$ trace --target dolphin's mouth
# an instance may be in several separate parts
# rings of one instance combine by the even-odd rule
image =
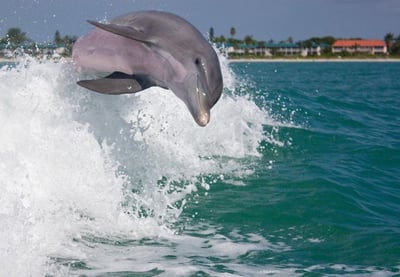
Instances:
[[[201,114],[195,119],[197,124],[202,127],[204,127],[208,124],[210,120],[210,116],[209,113],[203,113]]]
[[[200,126],[204,127],[205,126],[209,123],[210,119],[210,113],[209,109],[205,106],[204,100],[206,100],[204,95],[202,92],[198,91],[197,96],[198,96],[199,110],[198,114],[195,119],[196,123]]]
[[[210,119],[210,111],[208,107],[208,101],[207,94],[200,89],[199,86],[199,76],[197,76],[197,82],[196,91],[198,106],[199,110],[198,114],[195,118],[196,123],[200,126],[203,127],[207,125],[209,123]]]

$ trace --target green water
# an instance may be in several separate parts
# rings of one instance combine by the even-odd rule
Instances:
[[[226,234],[237,228],[244,233],[253,232],[258,233],[275,243],[283,243],[290,249],[279,253],[271,251],[260,251],[241,257],[240,262],[260,265],[275,265],[283,268],[293,264],[299,267],[299,272],[329,273],[342,274],[349,270],[352,274],[371,273],[380,268],[399,274],[400,253],[400,63],[233,63],[232,68],[236,74],[247,81],[254,99],[280,121],[293,123],[293,127],[278,127],[273,135],[286,143],[282,148],[264,142],[262,162],[256,165],[255,174],[241,181],[246,185],[234,187],[222,183],[212,186],[208,197],[201,200],[201,205],[191,207],[199,213],[198,219],[221,226]],[[267,133],[274,127],[265,126]]]
[[[81,77],[71,63],[37,62],[29,60],[0,70],[0,238],[0,276],[338,276],[400,276],[400,63],[233,63],[222,67],[225,79],[225,94],[211,112],[211,123],[205,128],[199,128],[193,121],[185,106],[168,91],[155,89],[132,96],[107,97],[79,88],[76,83]]]

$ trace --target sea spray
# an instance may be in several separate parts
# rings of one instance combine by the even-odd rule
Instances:
[[[120,188],[123,180],[115,176],[115,163],[108,158],[105,149],[95,139],[86,126],[71,120],[72,108],[61,96],[58,92],[63,81],[63,64],[38,63],[29,59],[29,65],[22,63],[10,70],[1,72],[0,90],[1,134],[0,139],[1,149],[0,153],[1,205],[2,228],[1,255],[7,261],[1,268],[5,276],[39,276],[44,274],[44,266],[52,252],[56,252],[71,240],[73,235],[83,227],[88,219],[94,219],[91,227],[96,228],[96,224],[103,221],[112,226],[111,222],[117,220],[120,214],[119,205],[122,196]]]
[[[0,72],[0,181],[0,211],[1,229],[0,255],[4,263],[0,270],[0,275],[17,276],[42,276],[46,274],[63,275],[73,269],[80,270],[87,267],[106,268],[99,253],[86,246],[99,248],[110,247],[106,241],[121,240],[140,240],[144,238],[163,237],[171,239],[175,232],[173,225],[183,211],[188,196],[201,190],[207,191],[215,180],[222,180],[224,175],[236,175],[251,174],[251,168],[243,168],[241,160],[250,157],[261,157],[257,147],[266,136],[263,125],[271,123],[266,113],[246,97],[224,95],[212,112],[211,123],[205,129],[195,126],[184,104],[167,90],[156,88],[134,95],[111,97],[90,92],[76,86],[79,75],[69,62],[36,61],[25,57],[13,68],[3,68]],[[230,74],[225,64],[224,74]],[[95,243],[98,237],[100,244]]]

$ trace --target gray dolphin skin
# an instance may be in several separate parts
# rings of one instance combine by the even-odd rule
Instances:
[[[219,99],[222,93],[223,85],[221,70],[217,54],[210,44],[194,26],[179,16],[167,12],[153,11],[141,11],[127,14],[116,18],[107,24],[91,21],[87,21],[97,27],[86,35],[78,39],[73,48],[73,60],[76,65],[83,69],[109,74],[107,77],[94,80],[82,80],[77,83],[83,87],[101,93],[114,95],[138,92],[153,86],[157,86],[170,89],[179,98],[184,102],[198,125],[205,126],[210,122],[210,110]]]

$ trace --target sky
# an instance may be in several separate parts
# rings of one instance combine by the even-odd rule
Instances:
[[[236,32],[235,38],[243,38],[247,35],[252,35],[254,39],[267,41],[271,39],[278,41],[292,37],[295,41],[302,40],[312,37],[329,35],[339,38],[361,37],[371,39],[383,39],[384,35],[390,32],[396,36],[400,36],[400,0],[67,0],[0,0],[0,37],[4,37],[8,29],[12,27],[19,27],[22,31],[26,32],[28,37],[39,42],[52,41],[56,30],[60,31],[61,35],[75,35],[80,36],[88,32],[92,28],[86,21],[87,19],[96,20],[110,20],[119,15],[138,10],[159,10],[173,12],[183,17],[193,24],[206,36],[212,26],[216,35],[230,36],[230,28],[235,26]]]

